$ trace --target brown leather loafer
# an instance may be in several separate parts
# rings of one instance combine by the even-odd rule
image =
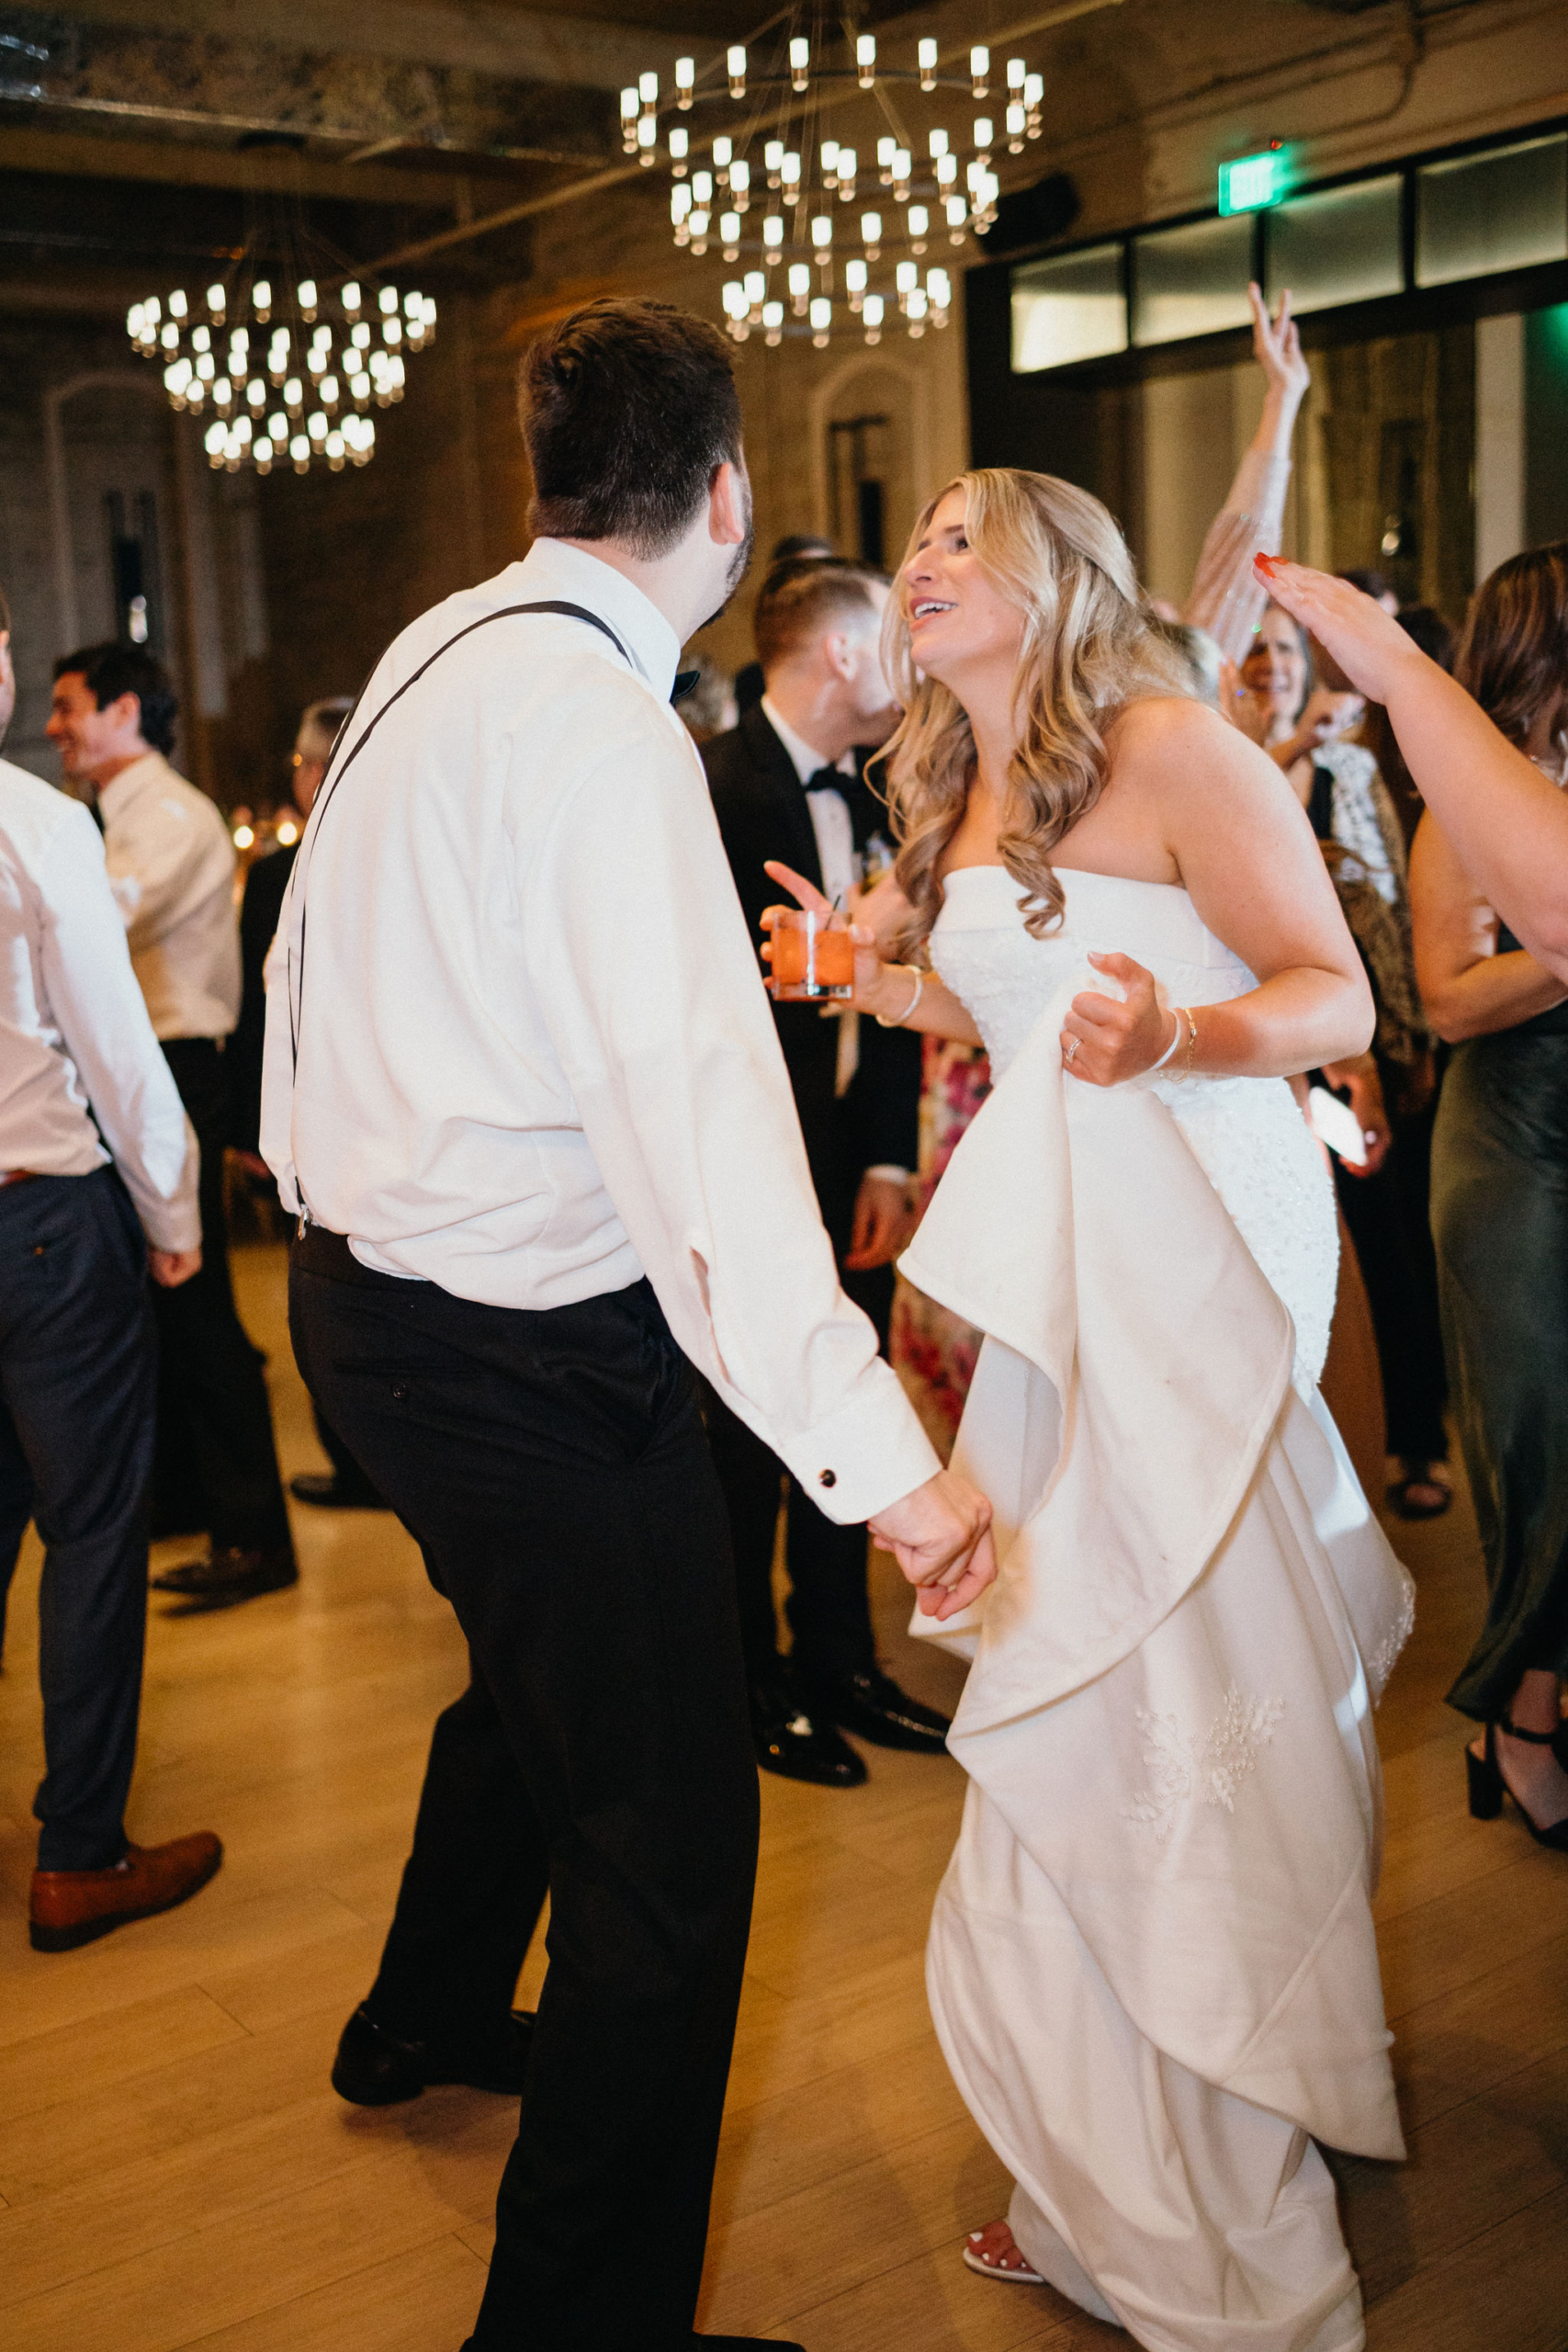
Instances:
[[[130,1922],[171,1909],[197,1893],[215,1875],[222,1858],[222,1842],[212,1833],[200,1831],[147,1849],[130,1845],[123,1861],[112,1868],[73,1871],[35,1871],[30,1887],[29,1936],[34,1950],[53,1952],[74,1949]]]

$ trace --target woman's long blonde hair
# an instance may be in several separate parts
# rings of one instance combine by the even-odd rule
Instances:
[[[929,502],[915,525],[905,563],[919,543],[941,500],[955,490],[966,495],[966,539],[994,588],[1024,616],[1015,693],[1022,726],[1008,771],[1009,822],[998,843],[1006,870],[1022,886],[1027,930],[1042,937],[1061,919],[1065,895],[1050,863],[1051,851],[1101,795],[1108,763],[1103,729],[1119,710],[1140,696],[1192,695],[1184,666],[1142,608],[1131,555],[1109,512],[1089,493],[1060,479],[1016,469],[977,469],[957,476]],[[899,944],[909,954],[927,937],[942,902],[937,869],[964,813],[976,753],[969,718],[952,690],[917,670],[909,641],[908,585],[901,569],[885,619],[884,663],[905,716],[885,752],[889,804],[897,842],[897,878],[913,911]]]

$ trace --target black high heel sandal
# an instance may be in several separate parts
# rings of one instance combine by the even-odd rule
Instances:
[[[1562,1732],[1549,1733],[1520,1729],[1506,1715],[1497,1723],[1487,1723],[1483,1755],[1478,1758],[1468,1745],[1465,1749],[1470,1813],[1477,1820],[1495,1820],[1503,1811],[1505,1794],[1511,1799],[1534,1840],[1553,1850],[1568,1853],[1568,1815],[1544,1829],[1540,1826],[1506,1782],[1496,1757],[1495,1735],[1498,1730],[1524,1743],[1550,1747],[1560,1754]]]

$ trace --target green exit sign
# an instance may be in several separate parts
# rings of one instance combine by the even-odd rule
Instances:
[[[1286,156],[1282,148],[1272,147],[1263,152],[1220,164],[1218,176],[1218,208],[1222,217],[1256,211],[1279,204],[1287,193]]]

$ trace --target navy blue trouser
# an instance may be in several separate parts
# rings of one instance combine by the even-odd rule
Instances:
[[[142,1229],[119,1178],[107,1167],[85,1177],[39,1177],[0,1188],[0,1600],[30,1517],[46,1546],[39,1597],[39,1672],[43,1701],[46,1771],[36,1799],[39,1869],[68,1871],[112,1866],[126,1851],[123,1816],[135,1756],[145,1630],[149,1505],[155,1425],[156,1355]]]
[[[301,1373],[334,1428],[421,1545],[433,1584],[451,1601],[471,1652],[473,1684],[436,1725],[412,1852],[371,2007],[381,2023],[439,2047],[503,2016],[547,1880],[549,1969],[530,2047],[518,2135],[500,2188],[495,2250],[472,2352],[672,2352],[690,2344],[755,1874],[759,1799],[744,1689],[728,1522],[688,1368],[647,1283],[545,1313],[489,1306],[359,1267],[343,1242],[309,1227],[291,1252],[290,1325]]]

